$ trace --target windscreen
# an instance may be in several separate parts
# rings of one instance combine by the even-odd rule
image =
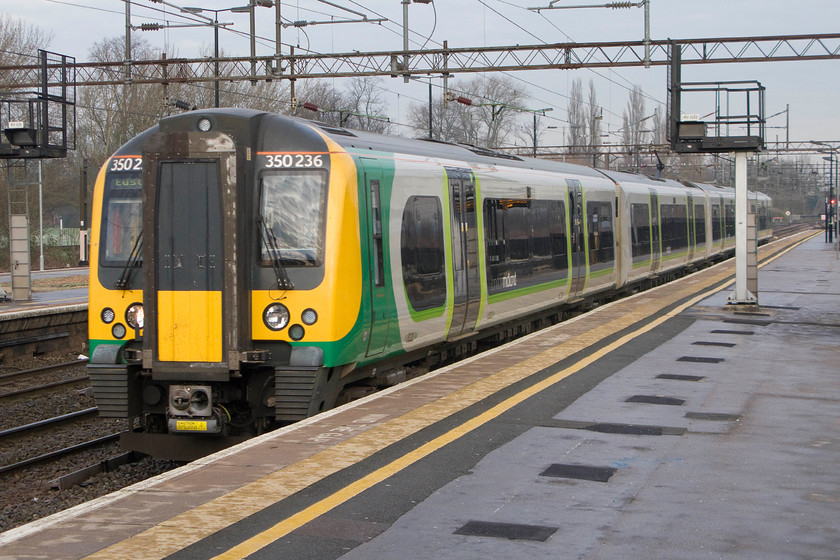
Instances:
[[[268,235],[272,240],[268,243],[261,243],[261,259],[264,266],[271,266],[272,260],[278,260],[285,266],[322,266],[324,257],[324,237],[326,218],[327,186],[326,172],[322,170],[291,170],[264,174],[261,183],[261,216]]]
[[[124,266],[129,259],[142,229],[142,180],[139,172],[124,172],[120,173],[110,173],[106,179],[101,230],[101,245],[100,264],[104,266]]]

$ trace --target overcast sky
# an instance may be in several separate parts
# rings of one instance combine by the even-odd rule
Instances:
[[[644,9],[559,9],[536,12],[526,8],[549,6],[550,0],[437,0],[432,4],[409,4],[410,48],[439,47],[446,40],[451,48],[563,42],[598,42],[643,39]],[[653,40],[831,33],[840,30],[840,0],[651,0],[651,36]],[[840,116],[837,109],[840,93],[840,60],[806,62],[717,64],[684,66],[683,81],[758,80],[766,89],[767,117],[790,107],[790,140],[836,140],[840,135]],[[282,18],[294,21],[325,21],[345,19],[389,19],[383,23],[347,23],[283,29],[283,44],[318,53],[401,50],[403,6],[400,0],[282,0]],[[664,107],[666,95],[666,70],[664,66],[648,69],[554,70],[510,73],[530,94],[526,107],[553,109],[541,123],[558,128],[545,132],[541,144],[563,144],[562,134],[570,86],[575,78],[594,81],[608,131],[620,130],[629,89],[639,84],[647,96],[646,114],[652,113],[657,99]],[[25,20],[54,35],[46,49],[75,57],[78,63],[89,60],[90,45],[99,40],[125,34],[125,5],[123,0],[0,0],[0,13]],[[210,26],[141,33],[142,37],[174,56],[196,57],[202,49],[212,49],[213,35]],[[388,93],[392,121],[405,124],[409,105],[427,101],[427,86],[403,83],[402,79],[382,78],[381,85]],[[182,24],[178,9],[147,0],[133,0],[131,24],[151,23]],[[258,55],[274,53],[274,9],[258,8]],[[248,56],[248,38],[222,31],[220,38],[221,48],[230,56]],[[170,5],[220,9],[247,4],[247,0],[166,0]],[[247,35],[249,28],[248,14],[222,13],[219,21],[233,22],[233,29]],[[784,139],[784,114],[768,120],[767,140]],[[608,0],[557,0],[555,6],[604,4]],[[461,75],[451,83],[457,89],[457,82],[474,75]]]

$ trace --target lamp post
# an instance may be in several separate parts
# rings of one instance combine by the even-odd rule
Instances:
[[[827,215],[828,237],[827,241],[831,244],[835,230],[837,218],[836,205],[834,178],[834,151],[829,152],[829,157],[823,157],[822,159],[829,162],[829,191],[828,210]]]
[[[819,150],[820,152],[829,154],[829,157],[823,157],[823,160],[829,161],[829,194],[826,203],[826,242],[831,243],[835,234],[836,220],[836,205],[834,173],[834,164],[836,149],[831,144],[824,142],[811,140],[810,143],[821,146],[825,146],[828,150]],[[838,232],[838,239],[840,239],[840,232]]]
[[[214,12],[214,21],[208,24],[214,26],[214,78],[214,107],[218,108],[220,105],[219,72],[219,27],[222,26],[232,25],[232,23],[219,23],[217,15],[221,12],[244,13],[252,13],[252,5],[242,6],[219,9],[212,9],[197,7],[182,7],[180,10],[185,13],[198,14],[205,12]]]
[[[554,110],[551,108],[545,108],[541,109],[531,110],[533,113],[533,155],[536,159],[537,155],[537,119],[538,113],[545,117],[545,113]]]

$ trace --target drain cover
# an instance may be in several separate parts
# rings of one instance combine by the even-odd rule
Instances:
[[[748,331],[730,330],[719,329],[710,331],[713,334],[741,335],[753,335],[756,333],[753,331]]]
[[[736,421],[740,420],[741,416],[737,414],[714,413],[689,412],[685,414],[686,418],[692,419],[716,421]]]
[[[722,322],[730,324],[739,324],[759,326],[767,326],[772,324],[772,321],[761,320],[739,319],[726,319]]]
[[[488,537],[500,538],[516,540],[527,540],[544,542],[554,533],[559,529],[555,527],[522,524],[502,523],[471,520],[453,533],[458,535]]]
[[[583,465],[557,464],[551,464],[540,476],[560,478],[568,478],[601,482],[608,482],[617,469],[610,467],[603,467]]]
[[[677,359],[677,361],[681,362],[702,363],[710,363],[714,364],[726,361],[722,358],[705,357],[693,356],[684,356]]]
[[[636,403],[651,404],[666,405],[679,406],[684,404],[685,400],[680,398],[652,395],[636,395],[626,399],[626,402]]]
[[[661,374],[656,376],[656,378],[660,379],[682,381],[690,381],[697,382],[706,378],[703,376],[690,375],[668,374]]]
[[[771,314],[767,313],[753,312],[741,312],[737,311],[733,313],[736,315],[742,316],[763,317],[771,317]]]
[[[692,343],[693,345],[704,346],[724,347],[731,348],[737,345],[734,343],[721,342],[707,341],[696,341]]]
[[[659,436],[663,435],[663,429],[659,426],[651,426],[627,424],[603,423],[597,423],[584,427],[585,430],[602,433],[626,435],[650,435]]]

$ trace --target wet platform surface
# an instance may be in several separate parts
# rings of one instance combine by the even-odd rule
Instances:
[[[659,558],[816,559],[840,557],[840,351],[840,259],[819,234],[783,254],[779,243],[761,248],[762,257],[775,256],[759,270],[759,309],[726,305],[734,266],[732,261],[613,304],[427,376],[227,450],[95,502],[0,535],[0,558],[340,558],[347,559],[440,558]]]

